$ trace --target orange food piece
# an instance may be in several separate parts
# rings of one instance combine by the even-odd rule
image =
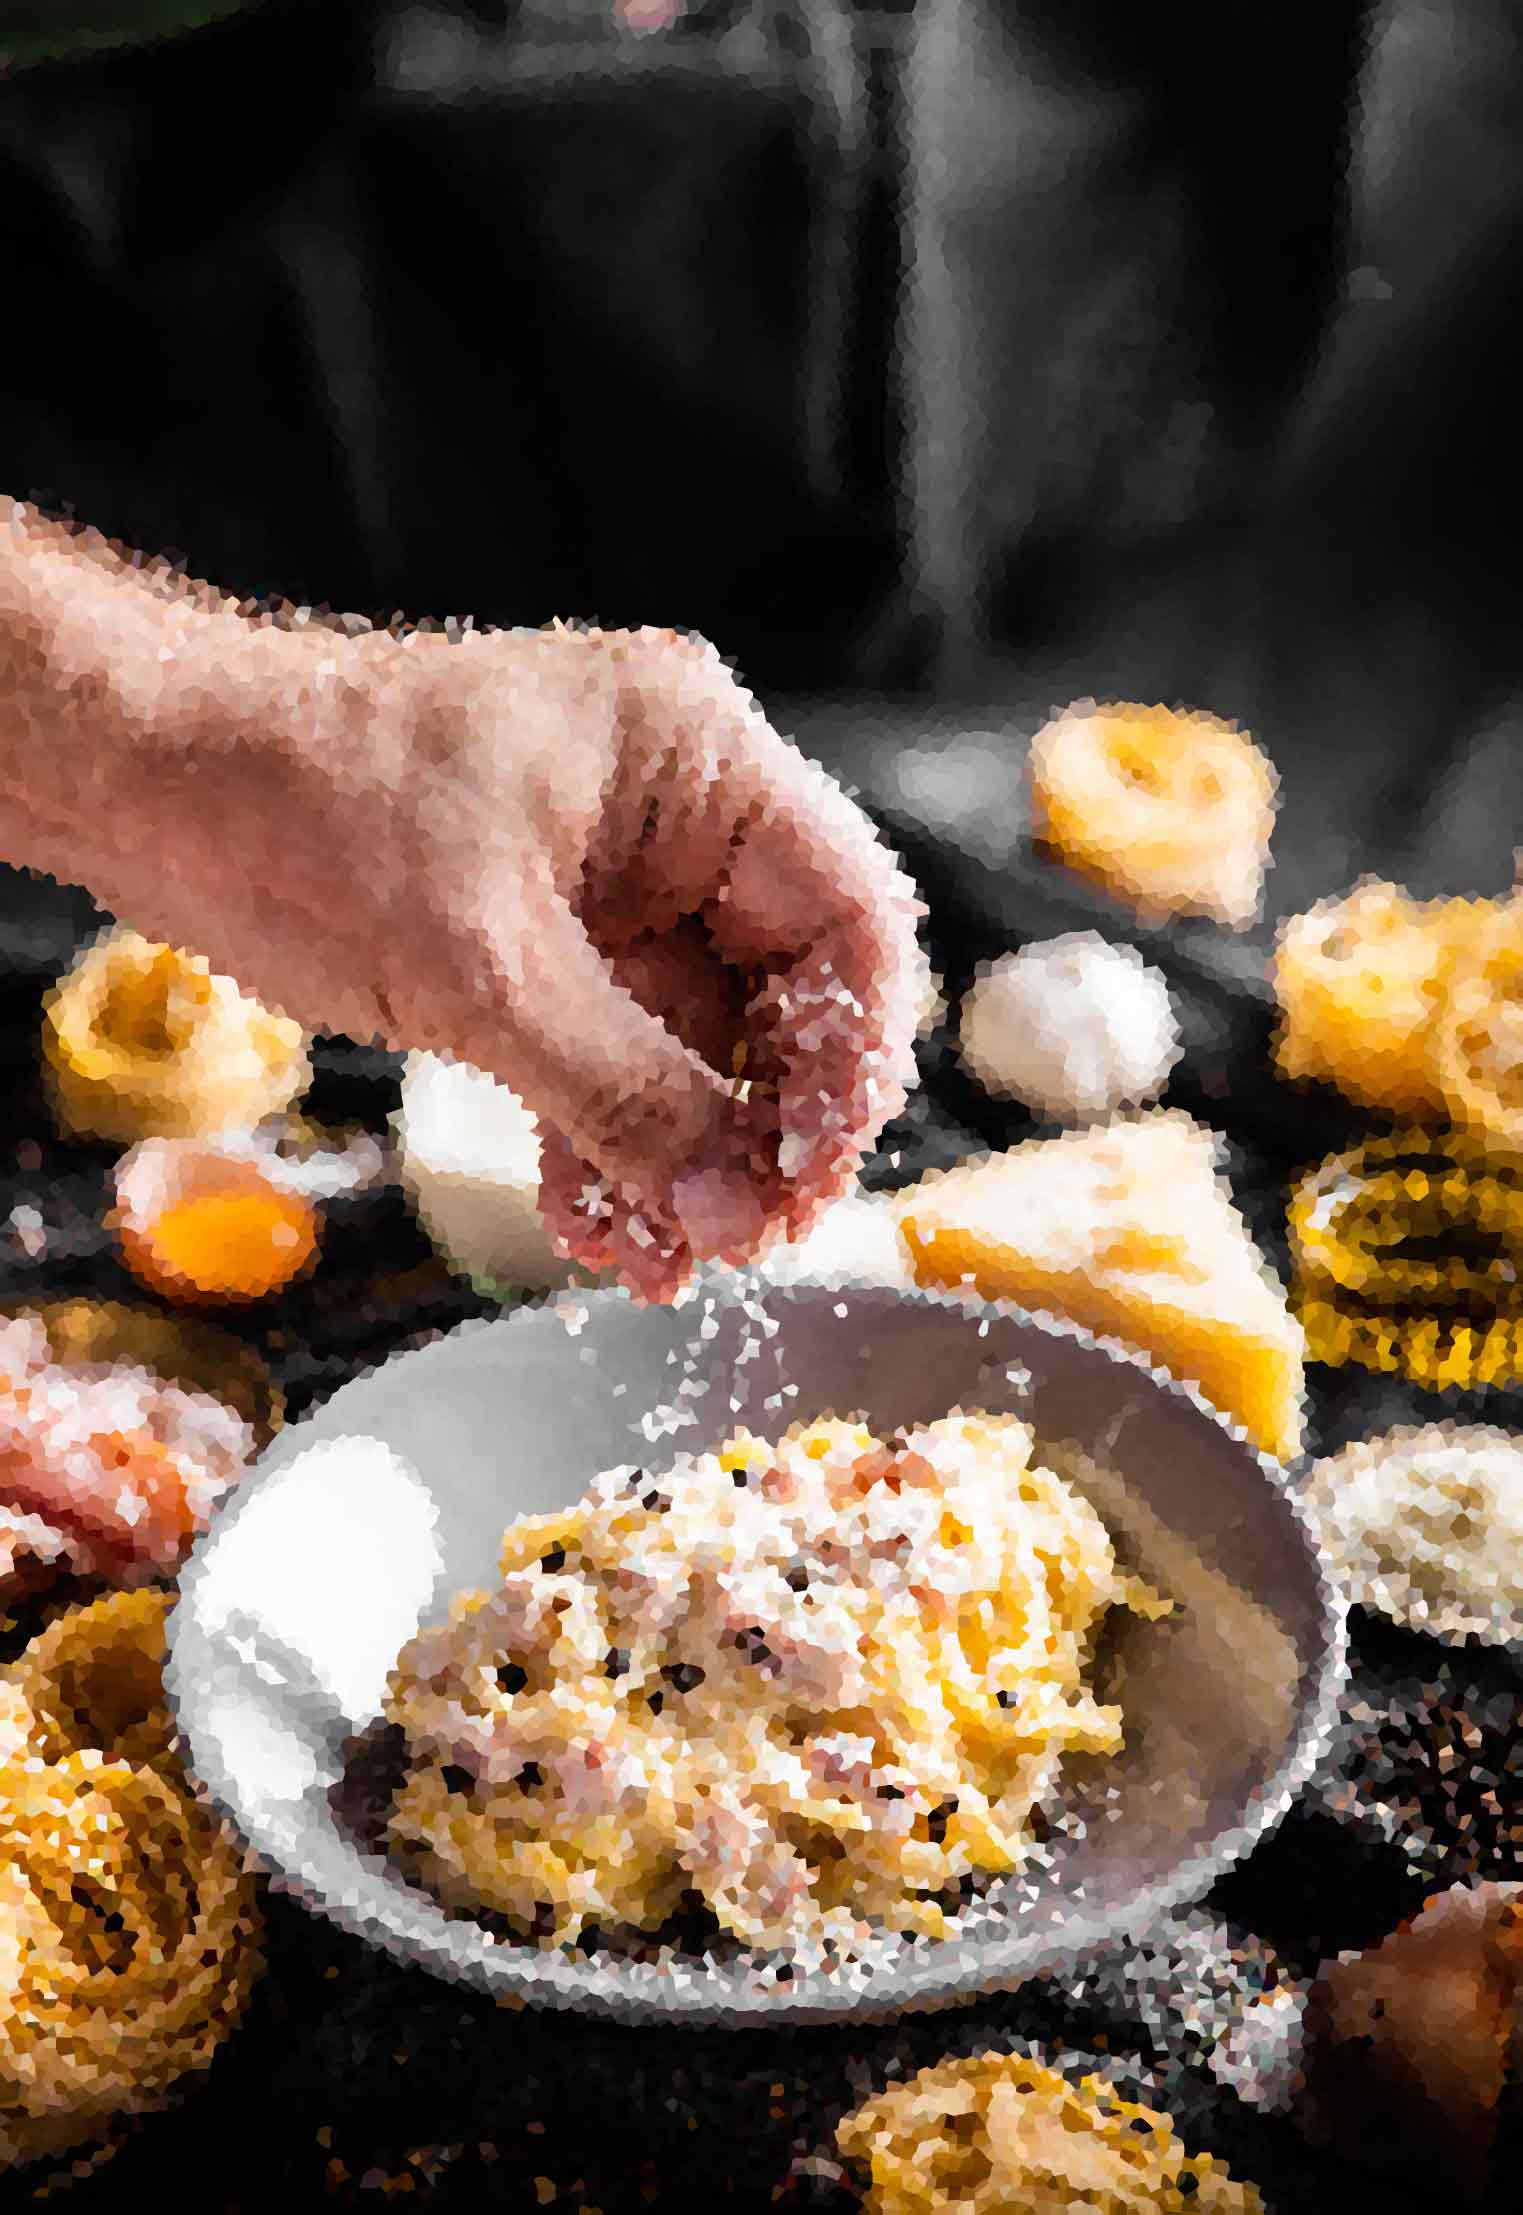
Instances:
[[[270,1189],[254,1192],[207,1192],[178,1201],[141,1228],[123,1224],[118,1228],[125,1259],[138,1276],[169,1299],[251,1302],[265,1298],[292,1281],[315,1260],[317,1249],[317,1220],[312,1206],[298,1194]]]

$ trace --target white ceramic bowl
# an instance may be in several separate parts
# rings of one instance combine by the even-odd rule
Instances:
[[[1141,1360],[1064,1324],[932,1294],[728,1283],[666,1308],[642,1308],[615,1291],[581,1295],[464,1330],[358,1380],[276,1441],[195,1549],[172,1620],[167,1680],[193,1771],[277,1880],[346,1927],[500,1997],[616,2016],[731,2023],[891,2014],[1014,1986],[1195,1899],[1285,1811],[1324,1751],[1343,1669],[1342,1615],[1284,1474],[1202,1401]],[[958,1407],[1023,1414],[1177,1606],[1165,1623],[1120,1618],[1128,1748],[1070,1798],[1045,1882],[1018,1890],[997,1885],[954,1940],[879,1939],[851,1964],[804,1973],[773,1957],[588,1959],[495,1939],[470,1920],[454,1920],[359,1844],[334,1808],[347,1739],[377,1719],[397,1650],[461,1588],[494,1583],[501,1533],[514,1517],[570,1503],[601,1468],[712,1447],[738,1423],[766,1432],[831,1411],[892,1428]]]

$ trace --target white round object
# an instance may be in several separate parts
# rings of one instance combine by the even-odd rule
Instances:
[[[401,1176],[429,1236],[452,1267],[468,1277],[537,1292],[562,1287],[572,1279],[572,1266],[555,1252],[539,1209],[540,1143],[536,1119],[518,1096],[475,1067],[422,1052],[407,1056],[400,1109],[393,1123],[399,1140]]]
[[[1183,1049],[1165,978],[1130,947],[1113,945],[1096,933],[1076,933],[1033,944],[983,969],[963,1000],[960,1051],[967,1068],[990,1092],[1018,1100],[1046,1120],[1077,1123],[1148,1103],[1161,1093]]]
[[[1310,1473],[1305,1498],[1331,1569],[1350,1599],[1423,1633],[1504,1643],[1523,1639],[1523,1440],[1494,1427],[1439,1424],[1390,1430],[1318,1463]]]

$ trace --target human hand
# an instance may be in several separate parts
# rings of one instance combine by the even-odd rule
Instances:
[[[777,1231],[795,1233],[846,1186],[877,1132],[902,1101],[924,986],[913,890],[860,812],[820,770],[776,735],[712,649],[669,632],[600,634],[559,628],[546,633],[335,637],[331,632],[250,632],[244,656],[243,738],[231,747],[209,671],[192,683],[183,651],[163,727],[184,740],[179,881],[185,940],[303,1022],[448,1053],[488,1070],[524,1097],[542,1122],[545,1218],[571,1259],[667,1298],[701,1259],[747,1260]],[[203,874],[204,823],[223,814],[238,827],[239,867],[221,843],[215,881]]]

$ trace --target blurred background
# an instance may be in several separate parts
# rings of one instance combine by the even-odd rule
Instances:
[[[1193,0],[1152,12],[1112,0],[927,0],[876,9],[814,0],[275,0],[237,9],[189,0],[177,12],[217,19],[128,50],[90,50],[0,73],[0,481],[242,592],[366,611],[538,624],[555,615],[688,626],[716,640],[782,724],[885,809],[914,818],[948,850],[1017,833],[1020,747],[1051,706],[1084,695],[1191,703],[1248,723],[1281,768],[1283,809],[1271,903],[1283,912],[1376,866],[1423,889],[1503,887],[1517,838],[1520,271],[1523,267],[1523,20],[1509,0]],[[175,12],[172,0],[93,0],[98,24]]]
[[[1523,431],[1523,14],[1511,0],[900,0],[21,0],[0,0],[0,490],[58,508],[240,594],[367,614],[676,625],[711,636],[786,730],[858,790],[921,879],[951,1017],[920,1044],[922,1085],[866,1172],[875,1189],[1030,1132],[1033,1117],[978,1090],[952,1048],[959,997],[980,960],[1074,927],[1133,941],[1167,974],[1186,1049],[1165,1099],[1229,1131],[1233,1195],[1268,1257],[1285,1270],[1286,1175],[1346,1140],[1351,1110],[1269,1078],[1271,924],[1374,869],[1419,892],[1504,890],[1523,836]],[[843,2041],[710,2057],[533,2019],[484,2064],[481,2010],[274,1901],[266,1999],[204,2099],[104,2175],[98,2205],[130,2205],[172,2168],[236,2182],[247,2208],[353,2203],[451,2171],[456,2206],[544,2204],[547,2177],[594,2177],[603,2207],[766,2205],[856,2064]],[[1051,710],[1083,696],[1200,707],[1248,726],[1279,767],[1282,802],[1265,921],[1236,938],[1205,923],[1153,931],[1030,850],[1023,751]],[[1374,1845],[1328,1802],[1291,1821],[1211,1901],[1295,1962],[1375,1939],[1430,1881],[1521,1868],[1513,1768],[1523,1703],[1516,1674],[1400,1644],[1384,1659],[1366,1624],[1360,1712],[1385,1714],[1376,1663],[1461,1729],[1478,1806],[1501,1810],[1485,1859],[1445,1741],[1433,1755],[1421,1853],[1397,1824]],[[59,1142],[39,1087],[40,1001],[95,917],[84,895],[0,871],[0,1291],[6,1299],[140,1300],[104,1225],[115,1152]],[[229,1321],[297,1415],[388,1352],[500,1304],[434,1252],[395,1182],[330,1205],[320,1272]],[[316,1127],[387,1137],[400,1059],[322,1040],[304,1110]],[[1313,1450],[1455,1407],[1353,1364],[1316,1380]],[[39,62],[64,17],[94,36]],[[1523,1430],[1516,1392],[1473,1411]],[[1257,2136],[1241,2165],[1268,2183],[1270,2148]]]

